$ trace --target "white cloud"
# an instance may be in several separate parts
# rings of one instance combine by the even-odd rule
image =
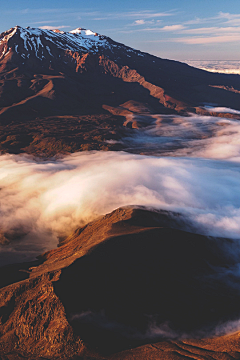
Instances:
[[[118,19],[132,19],[136,18],[141,20],[142,22],[146,19],[154,19],[163,17],[167,17],[176,15],[176,13],[172,10],[173,11],[163,12],[154,12],[150,10],[146,10],[142,11],[133,11],[117,13],[106,13],[102,16],[95,17],[94,20],[99,20]],[[162,20],[157,20],[160,21]]]
[[[229,24],[227,25],[235,26],[240,25],[240,14],[233,14],[220,12],[216,18],[217,19],[223,22],[225,23],[223,24]]]
[[[143,20],[137,20],[133,23],[135,24],[138,25],[142,25],[145,24],[145,20],[141,19]]]
[[[134,24],[137,25],[142,25],[146,24],[146,21],[144,20],[138,20],[134,21]]]
[[[219,12],[218,17],[219,18],[224,18],[230,20],[237,19],[235,18],[240,18],[240,14],[234,14]]]
[[[240,34],[227,34],[229,35],[225,35],[202,37],[187,37],[171,39],[173,40],[171,41],[178,42],[192,45],[195,44],[203,44],[201,45],[208,44],[220,43],[239,42],[240,40]]]
[[[161,28],[161,30],[166,31],[175,31],[182,30],[186,27],[180,24],[177,24],[175,25],[163,26],[165,27]]]
[[[59,29],[66,28],[66,27],[70,28],[70,26],[63,25],[59,26],[55,26],[46,25],[39,27],[44,30],[50,30]]]
[[[215,34],[213,35],[222,34],[227,34],[225,33],[231,34],[236,33],[240,33],[240,27],[236,27],[230,26],[232,27],[208,27],[192,29],[186,29],[182,32],[184,33],[193,34]]]
[[[132,24],[135,25],[140,25],[153,24],[154,22],[154,20],[147,21],[143,19],[139,19],[141,20],[137,20]]]
[[[0,195],[1,208],[0,227],[3,233],[10,236],[22,234],[21,247],[13,242],[12,246],[16,252],[22,252],[25,257],[30,250],[36,254],[57,246],[57,236],[68,236],[75,228],[88,221],[124,205],[142,205],[180,212],[196,224],[200,233],[211,235],[239,238],[240,224],[240,189],[239,163],[210,160],[143,156],[120,152],[84,152],[71,155],[55,161],[38,162],[28,156],[6,155],[0,156],[0,162],[1,168],[0,181],[1,190]],[[216,144],[218,148],[212,148],[212,138],[204,149],[206,157],[220,156],[219,148],[222,155],[232,157],[238,150],[229,147],[227,141]],[[229,140],[233,135],[227,135],[224,140]]]
[[[191,25],[195,24],[199,24],[205,22],[205,19],[197,18],[190,20],[185,22],[185,24]]]
[[[168,11],[170,12],[154,12],[147,10],[145,11],[133,12],[129,12],[120,14],[120,15],[130,17],[136,17],[142,19],[156,18],[161,17],[166,17],[175,15],[174,12]]]
[[[153,27],[143,28],[135,30],[136,31],[148,31],[155,32],[170,31],[168,32],[175,31],[179,31],[184,29],[186,28],[182,25],[178,24],[179,25],[173,25],[161,27]],[[152,23],[154,22],[150,22],[147,21],[139,23],[139,25],[147,24]],[[134,24],[136,25],[135,22]],[[128,32],[127,30],[126,32]]]

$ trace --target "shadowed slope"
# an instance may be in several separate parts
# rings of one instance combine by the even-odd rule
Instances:
[[[94,248],[91,253],[77,260],[70,266],[63,270],[59,280],[55,285],[55,290],[65,307],[67,315],[75,331],[90,345],[107,352],[119,350],[123,345],[131,347],[137,343],[157,338],[157,329],[160,328],[159,333],[164,337],[177,337],[182,334],[193,334],[201,330],[207,332],[211,330],[220,322],[240,317],[239,301],[240,297],[239,290],[234,287],[235,281],[231,284],[227,275],[220,275],[226,268],[234,264],[225,253],[226,242],[219,240],[217,241],[182,231],[157,227],[150,229],[143,229],[136,231],[132,234],[119,236],[110,239]],[[151,328],[156,327],[156,334]]]
[[[214,352],[214,359],[222,359],[221,351],[227,352],[226,359],[239,351],[237,336],[228,337],[226,343],[224,338],[209,340],[166,341],[153,345],[147,345],[115,355],[111,354],[143,344],[156,342],[161,339],[176,338],[187,333],[194,336],[200,330],[211,331],[219,322],[236,319],[240,316],[238,283],[239,279],[234,269],[240,260],[234,242],[229,240],[209,238],[184,231],[179,229],[191,229],[180,215],[174,213],[151,211],[143,208],[127,207],[118,209],[79,229],[61,243],[60,247],[45,254],[40,259],[41,263],[23,264],[22,269],[29,274],[29,278],[21,281],[18,273],[22,266],[16,266],[11,273],[12,284],[2,289],[0,295],[1,334],[0,351],[7,359],[18,359],[24,356],[30,359],[39,359],[43,357],[47,359],[84,359],[88,357],[92,359],[138,359],[149,358],[178,359],[190,352],[197,358],[199,353],[204,358],[208,351]],[[222,347],[218,350],[218,342]]]

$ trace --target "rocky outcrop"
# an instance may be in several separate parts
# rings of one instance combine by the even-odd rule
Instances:
[[[43,358],[52,359],[56,358],[63,359],[71,358],[74,355],[82,353],[84,346],[81,340],[74,335],[72,329],[67,320],[64,307],[59,299],[54,292],[53,282],[57,280],[60,274],[56,271],[51,273],[46,273],[41,276],[10,285],[2,289],[0,296],[0,311],[1,315],[0,338],[0,353],[10,358],[18,358],[25,357],[29,359]]]

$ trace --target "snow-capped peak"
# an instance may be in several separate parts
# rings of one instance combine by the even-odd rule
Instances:
[[[24,59],[28,58],[34,54],[40,60],[45,59],[47,55],[53,56],[53,47],[57,50],[69,50],[75,52],[91,52],[95,53],[101,49],[110,49],[111,47],[107,38],[106,37],[93,32],[93,31],[81,28],[78,28],[69,32],[61,31],[57,29],[50,30],[38,28],[30,28],[32,27],[23,28],[19,26],[15,26],[15,27],[1,34],[0,35],[0,45],[4,46],[4,53],[0,54],[0,60],[11,49],[13,49]]]
[[[134,54],[138,56],[144,56],[141,52],[128,47],[122,44],[117,43],[105,36],[84,28],[79,27],[69,32],[61,31],[57,29],[52,29],[30,28],[32,27],[23,28],[19,26],[15,26],[9,30],[0,34],[0,60],[4,58],[9,52],[13,52],[21,57],[22,65],[30,58],[34,57],[42,61],[52,62],[53,58],[60,60],[64,57],[65,52],[82,53],[86,53],[90,52],[94,54],[102,52],[108,56],[111,54],[115,60],[124,57],[130,57]]]

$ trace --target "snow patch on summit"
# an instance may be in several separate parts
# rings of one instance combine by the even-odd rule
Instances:
[[[92,35],[97,36],[98,34],[93,32],[93,31],[82,28],[77,28],[73,30],[68,33],[77,34],[81,34],[82,36],[86,35],[87,36]]]

